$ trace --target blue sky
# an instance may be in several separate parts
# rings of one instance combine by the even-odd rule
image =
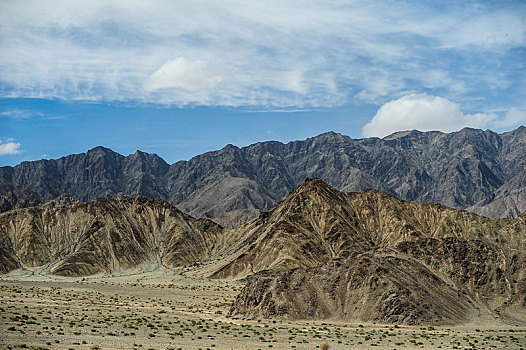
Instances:
[[[132,1],[0,1],[0,165],[13,165],[25,160],[58,157],[103,145],[126,155],[138,149],[158,154],[170,163],[232,143],[239,146],[266,140],[288,141],[302,139],[332,130],[354,137],[385,136],[395,131],[408,129],[452,131],[468,126],[503,132],[526,123],[526,3],[522,1]]]

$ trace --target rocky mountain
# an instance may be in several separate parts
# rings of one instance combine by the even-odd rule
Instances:
[[[462,208],[490,217],[516,217],[526,209],[526,127],[502,134],[467,128],[451,133],[410,131],[396,133],[382,139],[377,138],[355,139],[331,132],[301,141],[284,144],[276,141],[262,142],[241,148],[229,145],[221,150],[207,153],[170,165],[156,155],[141,152],[125,157],[106,148],[97,147],[84,154],[71,155],[60,159],[23,162],[16,167],[0,167],[0,210],[4,211],[53,199],[62,194],[68,193],[83,201],[104,197],[145,195],[163,199],[194,216],[212,219],[228,227],[236,227],[258,216],[259,211],[271,208],[308,177],[318,177],[341,191],[361,191],[367,189],[378,189],[407,200],[422,202],[435,201],[454,208]]]
[[[61,196],[56,199],[46,203],[39,207],[12,210],[0,215],[0,273],[5,273],[20,267],[32,270],[39,267],[44,268],[43,272],[66,276],[81,276],[139,271],[156,268],[160,266],[175,267],[190,264],[224,248],[226,244],[223,240],[223,228],[210,220],[193,218],[164,201],[147,197],[122,197],[110,199],[101,198],[84,204],[68,196]]]
[[[229,230],[207,219],[195,219],[162,200],[142,196],[132,197],[102,198],[84,203],[66,194],[36,207],[16,209],[0,214],[0,274],[22,267],[37,273],[71,276],[107,275],[148,271],[161,267],[191,266],[187,273],[215,278],[246,278],[247,283],[231,307],[231,315],[238,317],[252,317],[306,319],[314,318],[413,324],[455,324],[479,320],[501,321],[514,324],[526,324],[526,212],[515,219],[489,219],[463,210],[453,209],[437,203],[419,203],[402,200],[382,191],[340,192],[318,179],[309,179],[290,192],[285,200],[245,225]]]
[[[216,273],[216,277],[243,277],[251,273],[269,269],[283,271],[299,267],[312,267],[331,259],[344,259],[354,254],[377,249],[391,249],[401,242],[409,242],[419,239],[453,237],[461,239],[472,239],[483,237],[494,240],[498,231],[510,221],[503,219],[491,220],[466,211],[457,210],[435,203],[419,203],[402,200],[378,190],[368,190],[361,192],[341,192],[331,187],[319,179],[307,179],[303,184],[292,191],[285,200],[267,212],[262,213],[258,219],[239,228],[238,246],[232,248],[238,256]]]
[[[17,191],[13,185],[13,184],[0,180],[0,213],[13,209],[19,208],[23,208],[33,206],[40,204],[40,200],[37,196],[33,194],[23,190]]]
[[[315,318],[414,324],[455,324],[480,319],[498,320],[526,324],[526,213],[513,221],[506,219],[490,220],[462,210],[452,209],[436,203],[415,203],[399,199],[381,191],[371,190],[359,193],[343,193],[331,188],[319,179],[307,181],[293,191],[282,203],[239,230],[245,232],[238,245],[232,248],[228,259],[216,273],[215,277],[248,277],[248,282],[232,306],[231,313],[238,316],[251,317],[306,319]]]

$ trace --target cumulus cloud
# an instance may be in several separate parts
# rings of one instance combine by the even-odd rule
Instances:
[[[20,146],[21,148],[21,144],[16,142],[11,142],[14,140],[10,138],[4,142],[0,139],[0,156],[5,155],[12,155],[21,153]]]
[[[342,1],[276,2],[258,1],[242,2],[235,0],[212,2],[199,0],[111,1],[97,0],[72,3],[68,0],[20,0],[0,2],[0,96],[50,98],[98,101],[130,100],[179,105],[194,103],[207,105],[304,107],[342,105],[363,91],[357,98],[379,104],[412,89],[448,96],[481,95],[488,89],[511,96],[513,91],[524,91],[524,84],[519,82],[516,73],[523,61],[522,49],[526,44],[525,4],[518,2],[497,2],[493,5],[453,2],[435,6],[413,1],[402,1],[394,12],[390,1]],[[499,64],[505,55],[507,64]]]
[[[183,57],[165,62],[162,66],[148,77],[144,84],[145,90],[149,92],[166,88],[181,88],[187,90],[195,90],[204,89],[212,87],[221,81],[221,77],[212,72],[205,62],[200,60],[192,61],[188,60]]]
[[[465,127],[483,128],[490,125],[497,120],[498,116],[492,113],[464,114],[461,110],[460,105],[441,97],[424,94],[411,94],[384,104],[370,121],[362,127],[362,134],[368,137],[375,136],[380,137],[384,137],[398,131],[409,130],[453,132]]]

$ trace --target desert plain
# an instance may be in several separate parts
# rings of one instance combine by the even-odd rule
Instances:
[[[19,269],[0,277],[0,348],[5,349],[246,349],[324,349],[371,349],[526,349],[526,327],[479,319],[467,324],[452,326],[410,326],[406,325],[344,322],[340,320],[307,320],[247,319],[231,317],[228,310],[243,286],[243,280],[222,280],[205,278],[192,272],[191,268],[177,269],[158,269],[140,274],[80,278],[62,277]]]

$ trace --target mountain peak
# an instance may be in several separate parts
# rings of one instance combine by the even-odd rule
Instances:
[[[91,149],[86,152],[87,155],[95,155],[114,154],[118,154],[111,149],[103,146],[97,146]]]
[[[339,133],[337,133],[333,131],[330,131],[323,133],[318,136],[343,136]]]
[[[232,153],[237,151],[241,149],[240,148],[232,144],[228,144],[222,148],[219,152],[226,153]]]
[[[416,130],[412,129],[414,130],[410,130],[398,131],[393,133],[383,138],[385,140],[393,140],[402,138],[407,136],[419,134],[421,133],[420,131]]]
[[[338,191],[329,185],[319,178],[311,178],[307,177],[303,183],[292,190],[289,196],[293,196],[295,194],[310,194],[312,193],[319,194],[323,193],[328,194],[340,193]]]
[[[314,139],[318,139],[335,140],[340,141],[344,139],[344,138],[348,138],[348,137],[339,133],[333,131],[330,131],[323,133],[315,137],[314,138]]]
[[[329,185],[325,183],[322,179],[316,177],[314,178],[306,177],[303,184],[299,186],[315,186],[317,187],[322,186],[329,187]]]

